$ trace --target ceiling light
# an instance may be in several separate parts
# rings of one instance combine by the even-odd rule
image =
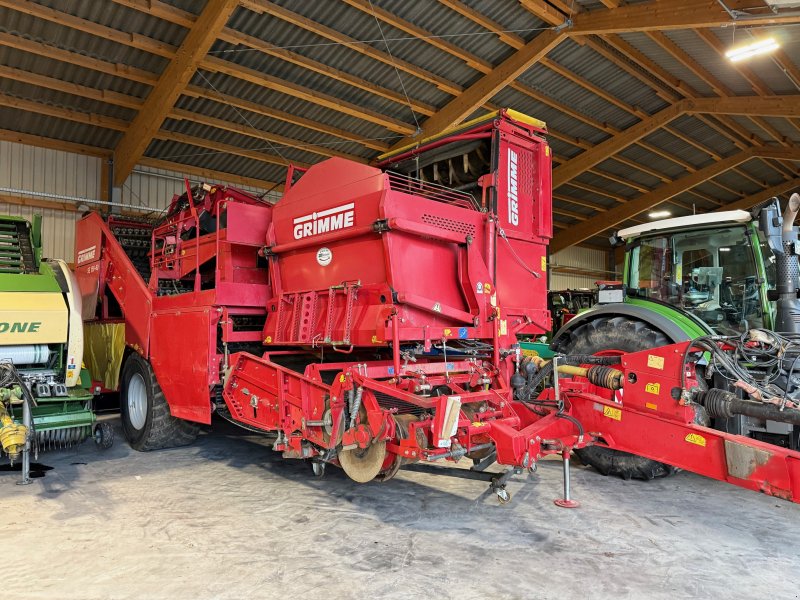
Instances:
[[[662,210],[664,211],[655,211],[651,212],[648,214],[649,218],[656,219],[665,218],[671,216],[671,212],[666,210]]]
[[[753,42],[749,44],[734,48],[728,51],[725,56],[732,62],[737,62],[759,55],[777,50],[780,46],[774,38],[770,37]]]
[[[732,249],[729,247],[720,247],[719,250],[721,252],[728,252]]]

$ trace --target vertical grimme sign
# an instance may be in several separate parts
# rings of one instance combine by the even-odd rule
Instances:
[[[519,224],[518,201],[518,155],[513,149],[509,148],[508,151],[508,218],[510,223],[515,226]]]
[[[293,232],[295,240],[310,236],[333,231],[354,226],[354,203],[349,203],[344,205],[298,217],[293,220]]]

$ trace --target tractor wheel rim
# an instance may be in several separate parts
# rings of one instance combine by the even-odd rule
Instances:
[[[146,420],[147,394],[145,383],[142,376],[137,373],[132,376],[128,385],[127,398],[128,417],[131,424],[135,429],[140,430],[144,427]]]

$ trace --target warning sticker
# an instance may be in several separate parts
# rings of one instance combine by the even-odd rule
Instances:
[[[664,369],[664,357],[652,355],[648,355],[647,366],[651,368],[662,370]]]
[[[694,433],[690,433],[686,435],[685,440],[686,442],[697,445],[702,447],[706,447],[706,438],[700,434]]]
[[[647,383],[645,386],[645,392],[651,394],[658,395],[660,391],[660,383]]]
[[[607,406],[603,406],[603,415],[614,420],[621,421],[622,414],[621,410],[613,407]]]
[[[545,256],[542,256],[541,259],[541,269],[543,272],[547,270],[547,260]]]

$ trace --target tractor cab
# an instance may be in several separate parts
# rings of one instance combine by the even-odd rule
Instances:
[[[627,242],[624,278],[627,301],[639,300],[674,307],[693,320],[702,322],[709,330],[722,335],[735,335],[753,328],[774,328],[774,306],[769,302],[768,291],[775,288],[775,258],[749,212],[739,210],[670,219],[641,225],[620,231],[618,235]]]

